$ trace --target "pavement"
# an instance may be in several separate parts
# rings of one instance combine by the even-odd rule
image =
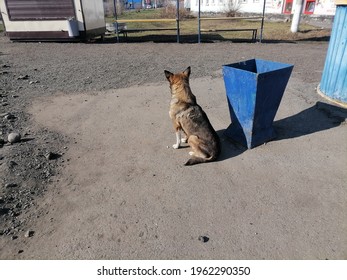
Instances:
[[[188,167],[182,166],[188,157],[189,148],[172,149],[175,137],[168,114],[169,94],[168,84],[164,82],[108,91],[97,95],[80,94],[74,95],[57,95],[36,100],[30,111],[38,125],[61,132],[72,140],[65,156],[69,159],[69,164],[62,172],[54,187],[41,201],[41,208],[49,209],[49,213],[35,224],[36,237],[25,244],[24,253],[20,256],[27,259],[250,259],[347,259],[347,141],[346,110],[338,107],[321,98],[310,85],[295,77],[290,79],[274,122],[278,136],[275,140],[250,150],[232,142],[225,138],[223,133],[230,122],[223,81],[221,76],[191,79],[191,87],[222,140],[222,154],[217,162]]]

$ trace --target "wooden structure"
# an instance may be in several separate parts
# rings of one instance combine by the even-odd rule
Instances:
[[[176,30],[177,42],[178,44],[180,41],[180,36],[179,15],[179,0],[176,0],[176,18],[174,19],[135,19],[119,20],[118,21],[117,16],[116,4],[114,0],[115,27],[116,29],[117,42],[119,42],[119,34],[124,34],[126,38],[128,34],[129,33],[134,33],[150,31],[163,31]],[[132,29],[127,28],[126,23],[148,23],[150,22],[165,22],[169,23],[176,22],[176,27],[174,28],[168,28],[170,27],[164,28],[130,28]]]
[[[114,7],[115,21],[114,19],[115,26],[115,30],[117,38],[117,42],[121,41],[119,35],[122,34],[127,37],[129,33],[134,33],[150,31],[162,31],[175,30],[177,34],[177,42],[180,43],[180,29],[179,0],[176,0],[176,19],[123,19],[121,20],[117,19],[117,13],[115,0],[114,1]],[[221,32],[228,31],[247,32],[251,32],[252,36],[252,41],[256,41],[258,33],[258,28],[238,28],[232,27],[225,29],[221,29],[217,28],[213,29],[201,29],[201,21],[220,20],[228,20],[232,21],[244,19],[251,20],[261,20],[260,31],[260,35],[259,42],[262,42],[264,25],[265,7],[265,0],[263,7],[263,12],[262,16],[246,17],[235,17],[203,18],[201,17],[200,6],[200,0],[199,1],[198,24],[198,43],[202,42],[201,41],[201,32]],[[176,22],[176,28],[169,27],[151,28],[128,28],[126,24],[129,23],[148,23],[150,22],[165,22],[169,23]]]
[[[251,32],[252,34],[252,41],[255,42],[257,38],[257,34],[258,30],[257,28],[233,28],[221,29],[217,28],[213,29],[210,28],[210,29],[201,28],[201,24],[200,26],[200,33],[203,32],[227,32],[231,31],[242,32]],[[253,19],[251,20],[257,19],[261,19],[264,17],[221,17],[217,18],[200,18],[200,22],[203,21],[212,21],[221,20],[225,21],[228,20],[233,21],[231,20],[236,20]],[[199,43],[201,39],[199,35]]]
[[[260,32],[260,37],[259,42],[262,42],[263,34],[264,23],[265,11],[265,7],[266,1],[264,1],[263,9],[263,13],[262,16],[246,17],[229,17],[207,18],[209,17],[202,18],[201,15],[201,0],[198,0],[198,43],[201,43],[201,32],[226,32],[230,31],[245,32],[252,32],[252,41],[256,41],[257,39],[257,33],[258,29],[256,28],[237,28],[217,29],[219,28],[211,29],[205,29],[201,28],[201,22],[203,21],[218,20],[242,20],[246,19],[250,20],[261,19]]]
[[[137,19],[121,20],[117,20],[115,21],[116,25],[116,28],[117,42],[119,42],[119,34],[124,34],[126,38],[128,34],[129,33],[134,33],[150,31],[168,31],[172,30],[177,32],[177,43],[181,42],[180,41],[180,37],[179,20],[178,18],[174,19]],[[162,28],[127,28],[126,23],[149,23],[152,22],[164,22],[169,23],[176,22],[176,27],[174,28],[166,27]]]

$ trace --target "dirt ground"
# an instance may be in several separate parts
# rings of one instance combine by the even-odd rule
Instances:
[[[1,128],[0,142],[0,259],[347,259],[347,168],[347,147],[346,110],[331,104],[317,95],[316,88],[320,81],[328,46],[328,42],[309,42],[258,44],[224,42],[207,44],[145,43],[136,44],[64,43],[11,43],[5,36],[0,36],[0,100]],[[225,139],[223,132],[230,122],[221,69],[222,65],[255,57],[293,64],[294,68],[275,121],[278,138],[262,146],[248,150]],[[177,150],[172,149],[175,138],[168,114],[170,93],[162,70],[180,71],[192,66],[191,87],[222,140],[222,155],[217,162],[189,167],[182,166],[188,157],[188,148]],[[9,132],[19,132],[22,137],[20,142],[11,145],[6,141]]]

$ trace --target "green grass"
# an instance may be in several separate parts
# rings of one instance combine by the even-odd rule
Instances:
[[[117,18],[121,19],[145,19],[162,18],[162,9],[146,9],[144,10],[140,10],[136,11],[133,10],[124,12],[124,13]]]
[[[132,10],[124,12],[120,15],[117,16],[118,19],[151,19],[162,18],[161,13],[162,15],[162,10],[160,9],[147,9],[143,10],[138,10],[141,12],[139,12],[136,10]],[[112,22],[116,19],[113,17],[106,17],[106,22]]]
[[[162,9],[147,9],[143,10],[134,10],[126,11],[117,17],[117,19],[121,20],[144,19],[160,19],[164,18]],[[169,23],[153,22],[143,23],[128,23],[126,24],[129,30],[130,29],[153,28],[165,28],[163,27],[172,28],[176,28],[176,22]],[[128,36],[135,37],[152,34],[153,32],[141,32],[139,33],[133,33]],[[154,32],[156,34],[176,34],[169,31],[161,32],[157,31],[159,32]],[[105,22],[114,22],[115,18],[113,17],[107,17]]]

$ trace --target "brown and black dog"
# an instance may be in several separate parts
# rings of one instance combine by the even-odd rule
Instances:
[[[176,144],[174,144],[172,148],[179,149],[181,142],[188,142],[192,150],[190,153],[191,157],[186,163],[185,165],[192,165],[216,160],[220,153],[220,141],[218,136],[211,124],[206,114],[201,107],[197,104],[196,99],[191,90],[189,85],[190,67],[181,73],[174,74],[166,70],[164,72],[170,84],[171,94],[171,98],[169,114],[173,122],[174,128],[176,132]],[[185,132],[186,138],[181,138],[181,132]]]

